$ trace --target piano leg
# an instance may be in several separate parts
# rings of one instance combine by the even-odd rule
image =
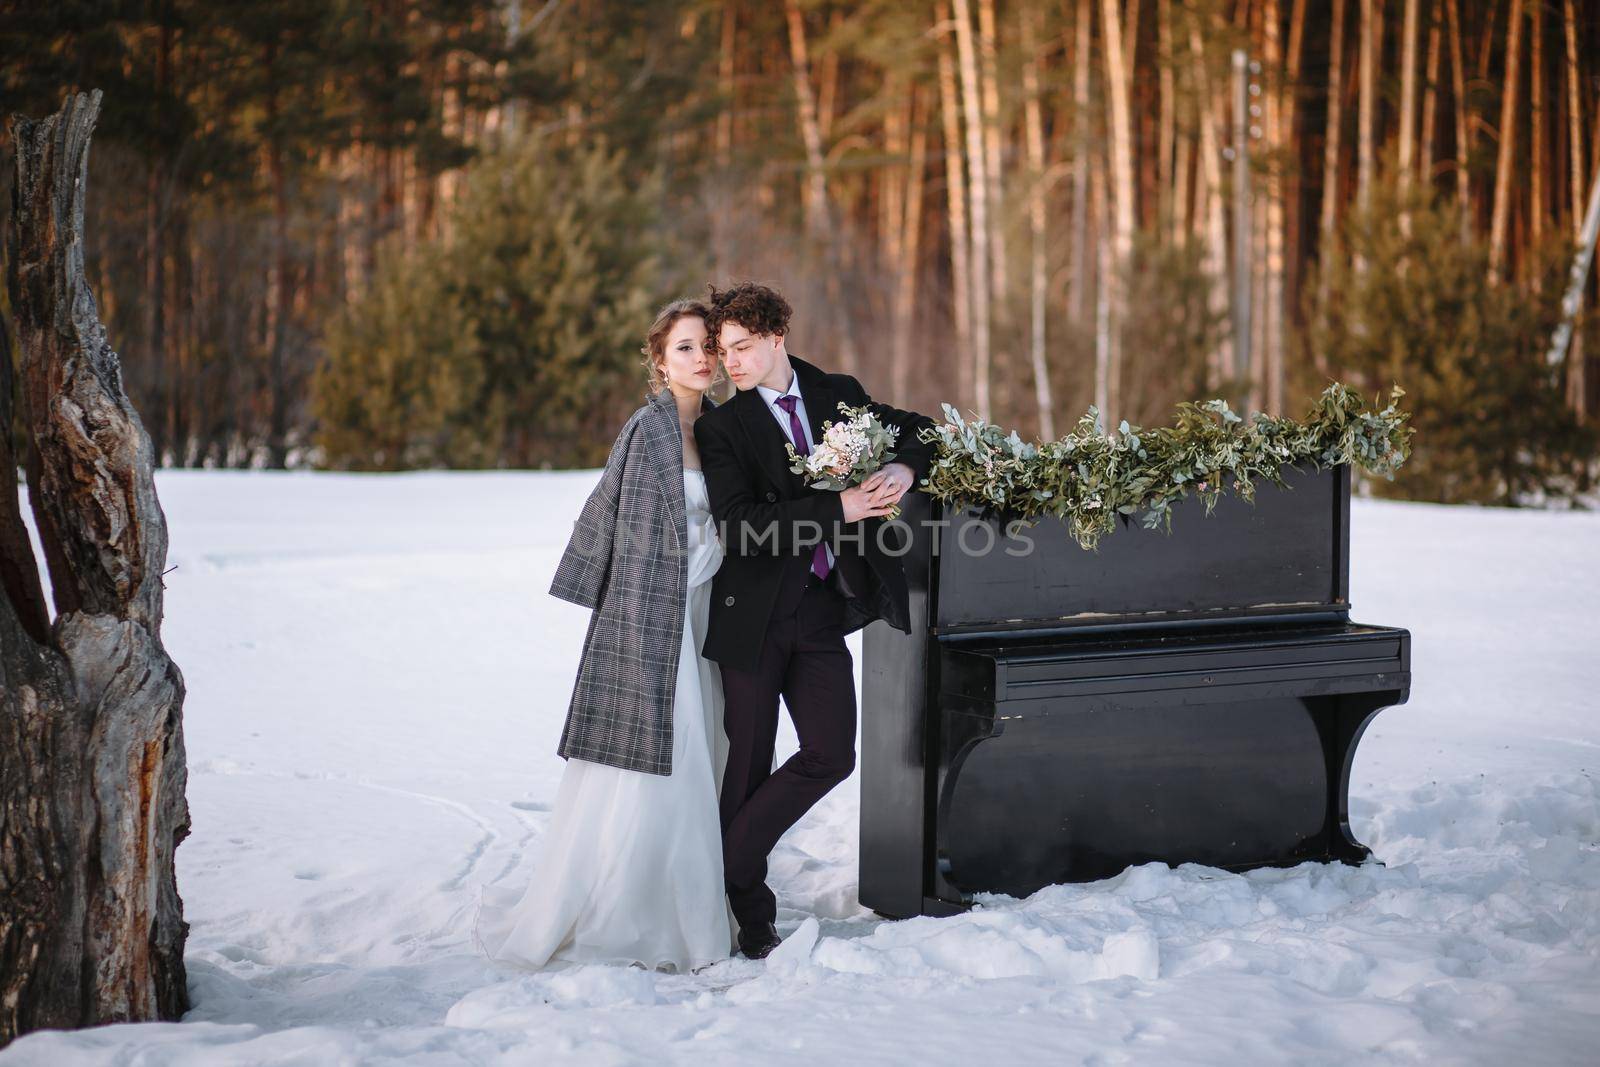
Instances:
[[[1358,742],[1372,719],[1385,707],[1404,702],[1405,694],[1400,691],[1363,692],[1322,698],[1326,706],[1314,717],[1323,743],[1329,789],[1327,835],[1329,859],[1357,866],[1370,860],[1381,865],[1369,848],[1355,839],[1349,824],[1349,781]]]

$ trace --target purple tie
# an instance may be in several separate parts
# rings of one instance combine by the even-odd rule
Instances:
[[[790,435],[797,453],[802,457],[810,455],[810,448],[801,423],[796,412],[796,408],[799,398],[793,395],[785,395],[777,398],[776,403],[784,409],[790,420]],[[819,542],[814,549],[811,571],[820,579],[826,579],[829,569],[825,543]]]

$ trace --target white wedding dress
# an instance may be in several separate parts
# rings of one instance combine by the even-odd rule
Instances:
[[[736,927],[725,896],[718,796],[727,752],[720,671],[699,654],[708,621],[711,580],[723,558],[701,470],[684,468],[688,560],[685,614],[673,710],[672,773],[666,776],[621,769],[573,757],[566,762],[540,855],[526,889],[484,886],[473,933],[480,950],[492,959],[535,970],[558,962],[628,964],[685,972],[731,956]]]

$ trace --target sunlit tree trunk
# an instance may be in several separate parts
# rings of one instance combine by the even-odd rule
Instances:
[[[1575,0],[1563,0],[1563,16],[1568,104],[1569,173],[1570,177],[1570,211],[1574,235],[1580,242],[1582,237],[1584,193],[1583,116],[1579,58],[1578,30]],[[1573,337],[1570,354],[1567,358],[1567,383],[1569,403],[1581,421],[1586,413],[1586,397],[1584,337],[1581,331]],[[1580,288],[1574,315],[1581,310],[1583,293]]]
[[[1471,240],[1472,220],[1469,161],[1470,147],[1470,129],[1466,91],[1465,59],[1462,44],[1462,33],[1459,10],[1459,0],[1445,0],[1448,18],[1452,73],[1452,89],[1455,132],[1455,187],[1463,246]]]
[[[1046,351],[1047,250],[1044,128],[1040,98],[1040,83],[1037,33],[1034,25],[1036,14],[1030,6],[1021,11],[1022,31],[1025,128],[1030,170],[1029,213],[1031,248],[1030,275],[1030,360],[1033,372],[1040,437],[1046,441],[1055,439],[1051,390]]]
[[[841,308],[843,300],[827,190],[822,132],[818,120],[818,111],[811,84],[809,57],[803,17],[797,0],[786,0],[785,7],[793,84],[797,102],[797,113],[807,160],[804,200],[807,232],[823,255],[825,291],[832,306]],[[845,373],[855,374],[858,364],[849,314],[841,312],[836,321],[842,367]]]
[[[1176,95],[1170,0],[1158,0],[1157,20],[1159,80],[1157,178],[1161,197],[1160,208],[1163,223],[1171,241],[1175,244],[1180,238],[1182,228],[1178,203],[1178,183],[1175,176],[1175,115]]]
[[[832,123],[835,115],[839,80],[839,49],[830,47],[822,56],[818,81],[818,125],[823,143],[827,143],[831,137]],[[836,8],[830,13],[829,34],[835,33],[841,24],[842,12]]]
[[[1109,111],[1111,172],[1114,185],[1111,198],[1113,211],[1110,267],[1100,281],[1108,290],[1110,320],[1106,366],[1112,385],[1108,390],[1110,402],[1120,407],[1121,399],[1114,385],[1120,376],[1121,332],[1126,313],[1125,273],[1129,268],[1132,252],[1135,210],[1128,86],[1118,0],[1102,0],[1103,47]]]
[[[979,56],[978,76],[980,80],[985,161],[985,181],[988,205],[990,272],[993,305],[997,309],[1003,308],[1009,290],[1008,261],[1003,196],[1002,135],[997,54],[998,45],[994,0],[978,0]]]
[[[1327,301],[1329,269],[1334,254],[1339,198],[1339,170],[1341,138],[1343,122],[1343,88],[1342,73],[1345,0],[1332,0],[1326,130],[1324,141],[1323,179],[1320,224],[1319,254],[1322,268],[1319,272],[1320,301]]]
[[[980,97],[981,91],[969,0],[953,0],[966,132],[970,200],[971,246],[971,284],[974,393],[978,416],[986,421],[991,417],[990,396],[990,294],[989,275],[990,257],[987,172],[984,154],[984,125]]]
[[[911,349],[917,293],[923,223],[923,197],[927,159],[927,132],[918,107],[921,91],[913,85],[906,107],[907,121],[911,127],[909,157],[904,193],[898,198],[904,209],[900,225],[904,237],[900,240],[895,314],[896,326],[891,372],[892,393],[897,404],[909,404],[909,383],[911,367]]]
[[[734,79],[736,54],[737,0],[723,0],[718,69],[718,87],[722,105],[718,112],[716,132],[716,155],[719,168],[727,168],[731,163],[734,116]]]
[[[1403,201],[1409,191],[1414,176],[1416,133],[1418,45],[1420,32],[1420,0],[1404,0],[1401,46],[1401,91],[1399,125],[1398,168],[1398,184]],[[1410,234],[1410,213],[1403,210],[1399,221],[1402,233]]]
[[[1209,282],[1208,303],[1211,314],[1220,321],[1229,313],[1227,235],[1221,167],[1221,150],[1213,109],[1213,94],[1207,69],[1201,22],[1193,0],[1187,0],[1187,17],[1190,57],[1195,87],[1196,124],[1199,130],[1199,164],[1197,168],[1196,213],[1205,219],[1205,271]],[[1208,388],[1214,388],[1233,373],[1234,354],[1232,340],[1225,335],[1208,361]]]
[[[826,239],[828,205],[821,132],[818,124],[816,103],[810,80],[808,51],[803,16],[797,0],[785,0],[793,87],[796,96],[798,120],[806,157],[804,208],[806,226],[809,234],[820,241]]]
[[[1250,151],[1247,56],[1241,48],[1232,52],[1232,125],[1234,226],[1233,235],[1234,262],[1233,320],[1234,326],[1234,363],[1230,371],[1232,376],[1241,382],[1248,377],[1251,390],[1260,380],[1255,374],[1255,358],[1261,346],[1253,344],[1252,330],[1254,322],[1252,305],[1255,265],[1259,260],[1254,254],[1253,236],[1262,230],[1253,220],[1249,159]]]
[[[1432,187],[1434,154],[1437,133],[1438,80],[1439,76],[1442,33],[1440,17],[1435,4],[1430,0],[1429,28],[1424,83],[1423,109],[1419,150],[1419,177],[1424,184]]]
[[[970,239],[967,217],[969,196],[963,165],[961,123],[955,60],[952,54],[951,32],[942,33],[938,53],[938,71],[946,179],[946,202],[951,259],[952,295],[951,300],[956,335],[958,404],[970,403],[973,397],[972,364],[968,357],[973,345],[971,316],[972,298]],[[946,8],[941,5],[939,21],[947,24]]]
[[[1361,0],[1359,55],[1360,88],[1358,106],[1358,177],[1357,198],[1359,207],[1366,209],[1370,204],[1375,172],[1376,109],[1378,102],[1377,65],[1381,57],[1382,17],[1377,8],[1377,0]]]
[[[1529,243],[1537,245],[1542,236],[1547,199],[1545,186],[1547,181],[1544,104],[1545,90],[1544,81],[1543,0],[1535,0],[1530,6],[1530,117],[1531,181],[1529,187]]]
[[[1284,106],[1284,99],[1291,91],[1292,75],[1284,61],[1280,36],[1280,12],[1277,0],[1265,0],[1262,9],[1263,18],[1264,60],[1273,82],[1265,93],[1264,132],[1273,157],[1266,175],[1264,282],[1262,317],[1264,388],[1264,409],[1274,415],[1282,412],[1284,386],[1284,266],[1287,166],[1288,149],[1292,136],[1292,108]]]
[[[1089,274],[1088,246],[1090,125],[1090,79],[1092,71],[1091,15],[1090,0],[1076,0],[1073,46],[1073,117],[1075,132],[1072,177],[1073,200],[1072,209],[1072,287],[1069,304],[1069,315],[1074,323],[1082,323],[1085,317]]]
[[[1522,0],[1511,0],[1510,15],[1506,33],[1507,45],[1498,137],[1498,152],[1489,242],[1489,258],[1491,278],[1499,280],[1505,262],[1507,233],[1510,216],[1516,131],[1517,96],[1523,15]]]
[[[1285,190],[1283,220],[1283,266],[1280,272],[1283,294],[1280,299],[1281,319],[1279,345],[1281,354],[1277,382],[1278,398],[1273,411],[1281,414],[1287,399],[1285,395],[1287,372],[1284,368],[1288,332],[1296,321],[1301,281],[1301,260],[1304,245],[1301,233],[1301,170],[1298,165],[1299,121],[1298,95],[1304,53],[1307,0],[1294,0],[1291,10],[1280,121],[1280,138],[1285,156],[1291,160],[1281,178]]]
[[[906,189],[900,166],[887,162],[872,171],[872,180],[878,191],[876,199],[876,228],[880,245],[879,260],[891,271],[899,269],[904,241],[902,198]],[[894,70],[886,73],[882,92],[885,98],[882,113],[884,155],[888,161],[902,161],[906,159],[911,118],[901,104],[902,99],[909,102],[911,83]]]
[[[1095,217],[1097,270],[1095,317],[1095,347],[1094,404],[1099,413],[1101,430],[1108,432],[1113,429],[1111,406],[1112,331],[1111,296],[1115,266],[1111,242],[1107,241],[1104,231],[1108,213],[1104,168],[1097,159],[1092,166],[1091,183],[1092,212]]]

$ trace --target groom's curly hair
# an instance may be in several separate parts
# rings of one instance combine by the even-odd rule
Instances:
[[[706,322],[709,347],[719,350],[718,337],[721,326],[725,323],[736,323],[758,336],[787,335],[792,310],[787,301],[777,292],[769,287],[752,282],[743,282],[719,290],[713,285],[707,285],[708,294],[706,301],[710,308],[710,314]]]

